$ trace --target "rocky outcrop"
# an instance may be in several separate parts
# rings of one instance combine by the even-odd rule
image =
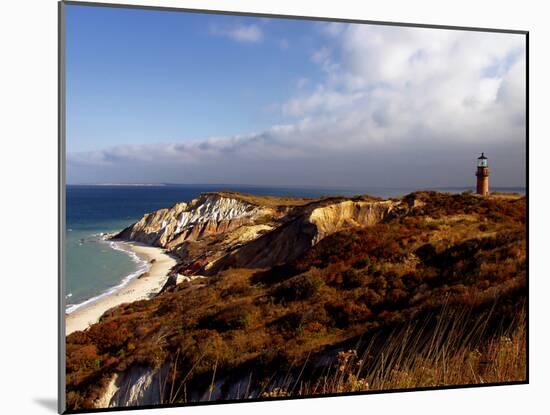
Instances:
[[[312,246],[312,241],[316,234],[316,229],[314,225],[307,221],[296,219],[293,221],[283,224],[275,229],[251,241],[234,251],[229,253],[215,262],[207,271],[210,276],[225,269],[230,267],[241,268],[263,268],[294,259],[302,253],[308,248]]]
[[[245,245],[217,261],[207,272],[213,274],[229,267],[246,268],[261,268],[270,267],[294,260],[308,249],[329,235],[347,228],[370,226],[381,222],[390,215],[403,207],[401,201],[357,200],[337,200],[329,202],[325,201],[308,206],[303,213],[292,220],[249,242]]]
[[[168,209],[162,209],[145,215],[141,220],[122,231],[115,238],[137,241],[165,248],[181,260],[174,272],[184,275],[211,275],[230,267],[263,268],[286,262],[294,259],[329,235],[347,228],[370,226],[383,221],[390,216],[406,212],[410,203],[406,201],[383,200],[366,197],[348,198],[329,198],[303,201],[289,205],[289,200],[284,198],[278,206],[276,198],[264,198],[234,193],[206,193],[188,203],[179,203]]]
[[[95,407],[99,408],[120,407],[127,407],[145,405],[156,405],[164,403],[164,392],[162,388],[168,372],[168,366],[164,365],[161,369],[155,370],[144,367],[134,366],[123,372],[114,375],[100,398],[95,403]]]
[[[120,232],[115,238],[131,240],[161,247],[172,250],[186,241],[195,241],[213,235],[226,233],[244,225],[253,223],[264,217],[272,217],[274,213],[273,209],[252,204],[240,199],[227,197],[214,193],[206,193],[188,203],[179,203],[170,208],[158,210],[145,215],[141,220]]]
[[[373,225],[382,221],[392,210],[397,203],[392,201],[356,201],[348,200],[338,203],[336,203],[314,209],[309,217],[309,222],[316,226],[315,235],[311,242],[312,245],[317,243],[328,235],[349,227],[357,227]]]

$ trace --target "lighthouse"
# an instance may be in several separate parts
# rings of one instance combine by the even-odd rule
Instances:
[[[485,196],[489,194],[489,178],[488,180],[489,175],[488,160],[482,152],[481,155],[477,160],[477,169],[476,173],[477,179],[476,193],[480,195]]]

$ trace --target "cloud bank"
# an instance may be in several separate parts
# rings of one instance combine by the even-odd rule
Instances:
[[[525,38],[521,35],[331,23],[320,25],[324,46],[312,52],[309,58],[323,73],[322,81],[317,83],[299,81],[293,97],[279,105],[286,122],[263,131],[236,136],[138,146],[117,146],[100,151],[67,155],[69,182],[132,182],[237,183],[267,185],[298,184],[302,185],[422,187],[433,186],[460,186],[474,183],[474,163],[477,153],[484,151],[490,158],[493,184],[503,186],[525,184]],[[223,34],[241,41],[259,41],[253,25]]]

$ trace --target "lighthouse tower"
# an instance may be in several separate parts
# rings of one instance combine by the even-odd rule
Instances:
[[[476,193],[480,195],[485,196],[489,194],[489,178],[488,180],[489,175],[488,160],[482,152],[481,155],[477,160],[477,172],[476,170],[477,182]]]

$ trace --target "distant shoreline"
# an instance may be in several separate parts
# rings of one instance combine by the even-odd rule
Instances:
[[[280,189],[283,188],[312,189],[357,189],[359,188],[385,190],[407,190],[411,192],[415,191],[430,190],[436,191],[451,190],[461,191],[469,189],[475,190],[475,184],[460,186],[380,186],[348,185],[317,185],[295,184],[271,184],[267,185],[243,183],[67,183],[65,187],[188,187],[192,188],[209,187],[262,188]],[[491,185],[490,187],[502,192],[511,191],[526,191],[526,185],[496,186]]]
[[[468,186],[450,186],[446,187],[438,186],[396,187],[355,185],[337,186],[295,185],[297,184],[283,185],[220,184],[180,184],[176,183],[138,184],[110,183],[112,184],[67,184],[65,188],[67,193],[82,191],[86,189],[96,189],[107,192],[127,192],[132,195],[139,191],[162,192],[188,192],[195,193],[191,199],[205,192],[227,192],[225,191],[267,196],[304,197],[314,198],[332,196],[340,196],[344,197],[365,195],[389,199],[401,197],[415,192],[430,191],[457,194],[465,192],[475,192],[475,183]],[[515,193],[526,195],[528,190],[526,186],[495,186],[490,184],[490,193]],[[176,202],[187,201],[182,199]]]
[[[168,278],[168,274],[171,268],[176,264],[176,260],[171,256],[165,253],[163,249],[134,242],[121,241],[117,241],[116,244],[120,244],[129,249],[146,262],[150,264],[150,269],[143,271],[147,274],[144,276],[137,275],[119,289],[105,295],[99,297],[95,300],[78,308],[72,312],[66,315],[65,323],[66,331],[66,336],[76,331],[84,330],[98,321],[101,316],[108,310],[121,304],[128,303],[144,299],[150,298],[152,294],[159,292]]]

